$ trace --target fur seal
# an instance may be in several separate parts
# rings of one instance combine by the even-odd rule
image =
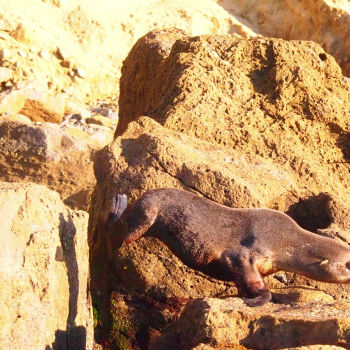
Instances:
[[[271,300],[271,293],[264,284],[263,277],[281,270],[294,272],[319,281],[337,283],[350,283],[350,247],[333,239],[321,236],[303,229],[297,223],[284,213],[270,209],[238,209],[225,206],[183,190],[173,189],[158,189],[147,191],[128,208],[126,195],[117,195],[114,199],[106,224],[111,228],[112,247],[120,247],[124,242],[128,244],[135,241],[142,236],[153,236],[164,242],[176,256],[188,266],[220,280],[233,281],[237,287],[246,304],[250,306],[259,306]]]

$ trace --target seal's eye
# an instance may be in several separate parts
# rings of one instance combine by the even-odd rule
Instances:
[[[350,261],[346,263],[346,267],[348,271],[349,270],[350,273]]]

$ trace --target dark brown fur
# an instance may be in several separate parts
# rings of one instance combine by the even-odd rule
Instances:
[[[320,281],[339,283],[348,283],[350,279],[350,247],[329,238],[323,237],[303,229],[284,213],[269,209],[235,209],[224,206],[186,191],[174,189],[159,189],[146,192],[130,207],[123,214],[117,224],[119,228],[114,227],[113,244],[119,247],[123,241],[127,244],[135,241],[142,236],[154,236],[164,242],[174,254],[190,267],[218,279],[235,282],[246,303],[252,306],[261,305],[271,300],[271,294],[264,284],[263,277],[280,270],[295,272]]]

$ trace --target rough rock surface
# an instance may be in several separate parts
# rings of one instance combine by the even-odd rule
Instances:
[[[166,127],[216,144],[222,149],[232,149],[243,154],[256,154],[271,161],[289,174],[296,186],[287,187],[284,194],[274,199],[275,203],[269,203],[270,207],[286,211],[291,203],[297,199],[313,198],[327,206],[327,200],[323,202],[321,193],[328,192],[335,196],[340,205],[347,209],[350,204],[345,194],[350,179],[347,162],[349,158],[349,130],[350,88],[342,79],[341,70],[332,57],[324,53],[321,47],[314,43],[261,38],[245,39],[227,36],[206,36],[181,39],[175,42],[170,52],[154,69],[154,78],[150,79],[147,63],[154,57],[159,57],[154,50],[147,50],[151,33],[138,42],[125,61],[121,82],[120,117],[116,135],[120,135],[125,130],[127,123],[141,115],[149,115]],[[341,226],[348,225],[341,217],[333,220]],[[318,223],[314,229],[328,227],[329,223]],[[158,45],[162,46],[164,33],[160,33]],[[157,47],[153,38],[151,48]],[[154,55],[148,58],[146,53]]]
[[[33,121],[45,122],[61,123],[63,119],[65,111],[65,99],[64,95],[51,96],[47,93],[33,90],[26,92],[26,100],[22,110],[20,110],[20,113],[29,117]]]
[[[160,331],[178,316],[181,310],[181,303],[171,307],[167,306],[175,298],[182,300],[199,297],[232,295],[237,293],[233,283],[225,283],[212,279],[185,266],[159,240],[148,238],[142,239],[115,252],[111,251],[103,224],[109,209],[110,198],[116,193],[126,193],[132,201],[149,188],[174,187],[190,190],[218,202],[234,207],[272,207],[277,201],[283,207],[290,205],[295,212],[295,207],[308,211],[315,221],[324,219],[322,210],[330,215],[335,208],[334,200],[328,195],[321,196],[325,202],[323,206],[318,203],[318,196],[315,200],[309,199],[306,203],[299,207],[295,195],[285,195],[297,190],[297,179],[291,175],[278,164],[267,158],[221,147],[163,127],[148,117],[143,117],[129,124],[126,132],[98,154],[95,167],[98,184],[94,205],[91,211],[90,226],[96,228],[91,238],[92,254],[92,279],[94,287],[99,291],[110,288],[119,291],[126,296],[126,301],[120,302],[120,298],[112,299],[115,305],[114,312],[118,326],[114,340],[117,344],[124,342],[135,348],[141,345],[134,339],[143,338],[139,334],[148,334],[146,339],[152,340],[152,329]],[[289,303],[318,301],[333,302],[332,296],[337,299],[348,299],[349,286],[323,283],[309,280],[301,276],[285,273],[279,273],[264,280],[272,290],[275,301]],[[327,293],[307,291],[309,289],[283,290],[284,286],[311,286]],[[329,229],[328,234],[341,234],[347,239],[345,230],[333,231]],[[110,275],[107,274],[106,255],[109,256]],[[150,298],[153,302],[139,302],[143,298]],[[164,304],[160,309],[154,306],[158,301]],[[135,307],[135,297],[138,301]]]
[[[0,67],[10,70],[0,75],[0,79],[5,80],[0,89],[16,87],[24,81],[32,81],[38,90],[48,90],[53,96],[63,92],[84,101],[112,100],[119,96],[117,84],[120,77],[120,68],[127,53],[138,38],[155,28],[178,27],[193,35],[208,33],[237,33],[244,36],[256,34],[213,0],[132,0],[127,2],[111,0],[102,0],[98,2],[91,0],[49,1],[23,0],[3,0],[0,22]]]
[[[90,209],[93,268],[98,281],[110,279],[112,289],[112,342],[114,347],[145,347],[160,335],[161,329],[178,318],[189,297],[230,295],[236,292],[233,285],[214,281],[185,267],[161,244],[154,240],[142,240],[112,256],[97,217],[113,191],[125,191],[134,199],[149,188],[168,186],[185,188],[227,205],[242,206],[265,206],[286,211],[304,227],[316,232],[349,242],[348,162],[350,158],[349,109],[349,81],[343,76],[344,89],[341,83],[339,66],[315,44],[259,39],[248,41],[238,39],[254,37],[259,33],[286,38],[317,40],[328,53],[332,53],[346,75],[349,71],[348,39],[349,33],[349,3],[344,0],[289,1],[133,0],[126,2],[111,0],[27,0],[2,0],[0,25],[0,180],[38,182],[56,190],[71,208]],[[296,303],[317,300],[330,303],[348,296],[348,289],[338,285],[327,285],[280,272],[266,281],[274,294],[274,302]],[[130,111],[133,117],[147,114],[163,124],[165,129],[146,118],[131,125],[125,135],[100,154],[94,170],[99,179],[94,205],[90,208],[90,196],[96,181],[92,171],[94,152],[109,142],[118,119],[117,110],[119,91],[117,85],[123,60],[137,39],[154,28],[159,28],[137,43],[123,69],[123,111]],[[187,35],[236,33],[236,39],[208,38],[188,39]],[[322,289],[317,291],[290,287],[302,284]],[[162,29],[175,26],[180,29],[169,32]],[[207,343],[195,347],[214,347]],[[28,94],[27,86],[36,93]],[[96,313],[95,322],[102,322]],[[100,292],[98,282],[95,291]]]
[[[49,1],[23,0],[3,0],[0,27],[0,68],[9,69],[13,74],[3,73],[4,85],[13,87],[24,81],[33,81],[40,90],[47,89],[54,95],[63,92],[85,101],[94,101],[98,99],[114,99],[118,97],[117,83],[120,77],[120,70],[123,61],[137,39],[151,30],[175,27],[185,30],[191,35],[208,34],[229,34],[236,33],[244,37],[250,37],[260,34],[289,39],[313,40],[320,43],[328,53],[333,54],[343,69],[344,75],[349,75],[349,45],[347,40],[349,33],[349,5],[347,0],[292,1],[288,0],[279,1],[233,0],[133,0],[126,2],[110,0],[104,0],[97,2],[93,0],[55,0]]]
[[[350,31],[350,5],[348,0],[319,0],[309,1],[305,0],[299,1],[282,0],[277,2],[273,0],[221,0],[217,2],[230,13],[234,16],[246,20],[254,31],[268,37],[275,37],[287,39],[312,40],[320,44],[325,50],[334,57],[342,68],[344,75],[350,76],[350,46],[348,38]]]
[[[170,348],[176,350],[182,350],[191,349],[201,343],[213,345],[217,348],[228,348],[239,345],[252,349],[284,349],[307,344],[325,344],[338,345],[350,349],[350,315],[349,304],[336,304],[332,305],[319,303],[307,304],[285,305],[281,304],[267,305],[257,308],[246,308],[242,300],[235,298],[220,299],[216,298],[203,298],[189,303],[178,320],[171,326],[149,347],[153,350],[160,350]]]
[[[332,57],[326,54],[321,47],[314,43],[261,38],[244,39],[233,36],[218,36],[186,37],[176,42],[169,54],[168,42],[164,42],[164,31],[159,34],[155,31],[140,39],[128,55],[122,70],[120,105],[120,120],[117,130],[117,136],[123,132],[128,122],[141,115],[149,115],[165,126],[220,145],[243,150],[248,142],[254,147],[253,152],[260,154],[270,153],[272,158],[285,158],[290,149],[290,143],[292,138],[298,154],[314,140],[330,148],[332,140],[324,140],[322,136],[331,134],[337,137],[348,132],[346,117],[350,108],[350,88],[343,80],[340,69]],[[317,155],[324,161],[332,162],[342,160],[342,149],[338,146],[331,150],[325,155]],[[160,62],[153,66],[153,78],[150,77],[148,62]],[[163,59],[159,61],[159,57],[157,45],[163,49]],[[290,135],[286,140],[286,134]]]
[[[0,257],[0,278],[1,282],[0,299],[1,310],[0,319],[0,349],[82,349],[92,349],[93,335],[93,325],[91,305],[89,294],[89,277],[87,231],[88,217],[86,212],[69,210],[62,202],[58,194],[42,186],[33,184],[6,183],[2,182],[0,186],[1,248]]]
[[[95,150],[101,148],[111,140],[113,131],[101,133],[102,139],[100,139],[98,134],[91,136],[77,127],[68,127],[50,123],[37,124],[25,123],[18,121],[11,121],[11,118],[1,118],[0,123],[0,180],[5,181],[16,181],[33,182],[46,185],[46,186],[59,192],[66,204],[73,208],[88,210],[90,201],[90,197],[96,182],[93,169],[92,155]]]
[[[285,211],[306,229],[349,242],[349,213],[350,202],[346,195],[349,178],[348,166],[350,89],[342,78],[341,70],[332,57],[326,54],[319,45],[311,42],[288,42],[283,40],[262,38],[244,39],[234,36],[204,36],[189,38],[183,32],[170,30],[168,37],[165,31],[154,31],[139,40],[125,61],[121,82],[120,117],[115,141],[98,154],[95,169],[98,184],[94,205],[91,211],[91,226],[96,228],[91,237],[93,267],[93,284],[99,290],[111,288],[126,296],[124,304],[118,301],[114,313],[117,325],[114,340],[116,344],[126,343],[135,348],[139,347],[140,334],[147,334],[148,343],[152,343],[167,324],[177,318],[183,308],[180,304],[171,311],[158,310],[156,318],[135,305],[135,296],[141,293],[153,300],[166,302],[172,298],[182,299],[231,295],[235,292],[233,284],[225,284],[211,280],[187,268],[156,240],[144,239],[112,253],[103,226],[111,196],[117,193],[126,193],[132,201],[150,188],[175,187],[194,191],[217,202],[234,207],[267,207]],[[297,303],[311,303],[313,299],[328,302],[348,298],[349,286],[316,282],[301,276],[281,272],[265,279],[273,293],[275,302]],[[310,293],[305,289],[283,293],[281,287],[301,286],[326,292]],[[108,255],[110,275],[100,273],[108,270],[101,263]],[[330,339],[314,341],[323,344],[336,344]],[[310,345],[305,337],[299,345]],[[134,317],[137,309],[144,317]],[[140,116],[146,114],[156,120]],[[117,315],[126,315],[121,320]]]

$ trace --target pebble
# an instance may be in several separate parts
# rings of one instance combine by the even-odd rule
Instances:
[[[0,67],[0,83],[3,82],[5,82],[9,80],[10,78],[11,80],[12,74],[12,70],[8,68],[2,67]]]
[[[82,119],[81,115],[79,114],[75,114],[71,115],[70,119],[72,120],[79,121]]]
[[[104,126],[110,128],[115,128],[117,123],[117,121],[110,118],[99,115],[95,115],[86,119],[86,122],[89,124],[93,124],[95,125],[89,125],[93,127],[96,125],[99,125]]]
[[[63,60],[61,64],[63,67],[68,68],[73,68],[74,65],[72,61],[68,60]]]
[[[24,58],[27,56],[26,52],[22,50],[19,50],[18,53],[18,55]]]
[[[28,75],[29,77],[30,73],[27,68],[23,68],[22,71],[22,75],[27,77]]]
[[[97,108],[92,108],[91,110],[93,113],[100,114],[105,117],[107,117],[111,119],[116,119],[116,121],[119,117],[118,112],[114,112],[112,109],[108,108],[96,107]]]
[[[68,50],[65,50],[67,49],[61,47],[57,47],[56,54],[58,55],[59,59],[64,60],[68,58],[69,57]]]
[[[39,54],[41,58],[42,58],[47,61],[50,61],[51,59],[51,54],[46,50],[41,50]]]
[[[11,50],[7,49],[3,49],[1,50],[0,51],[0,59],[5,60],[11,57]]]
[[[76,75],[81,78],[86,78],[87,76],[86,71],[81,68],[77,68],[76,71]]]

